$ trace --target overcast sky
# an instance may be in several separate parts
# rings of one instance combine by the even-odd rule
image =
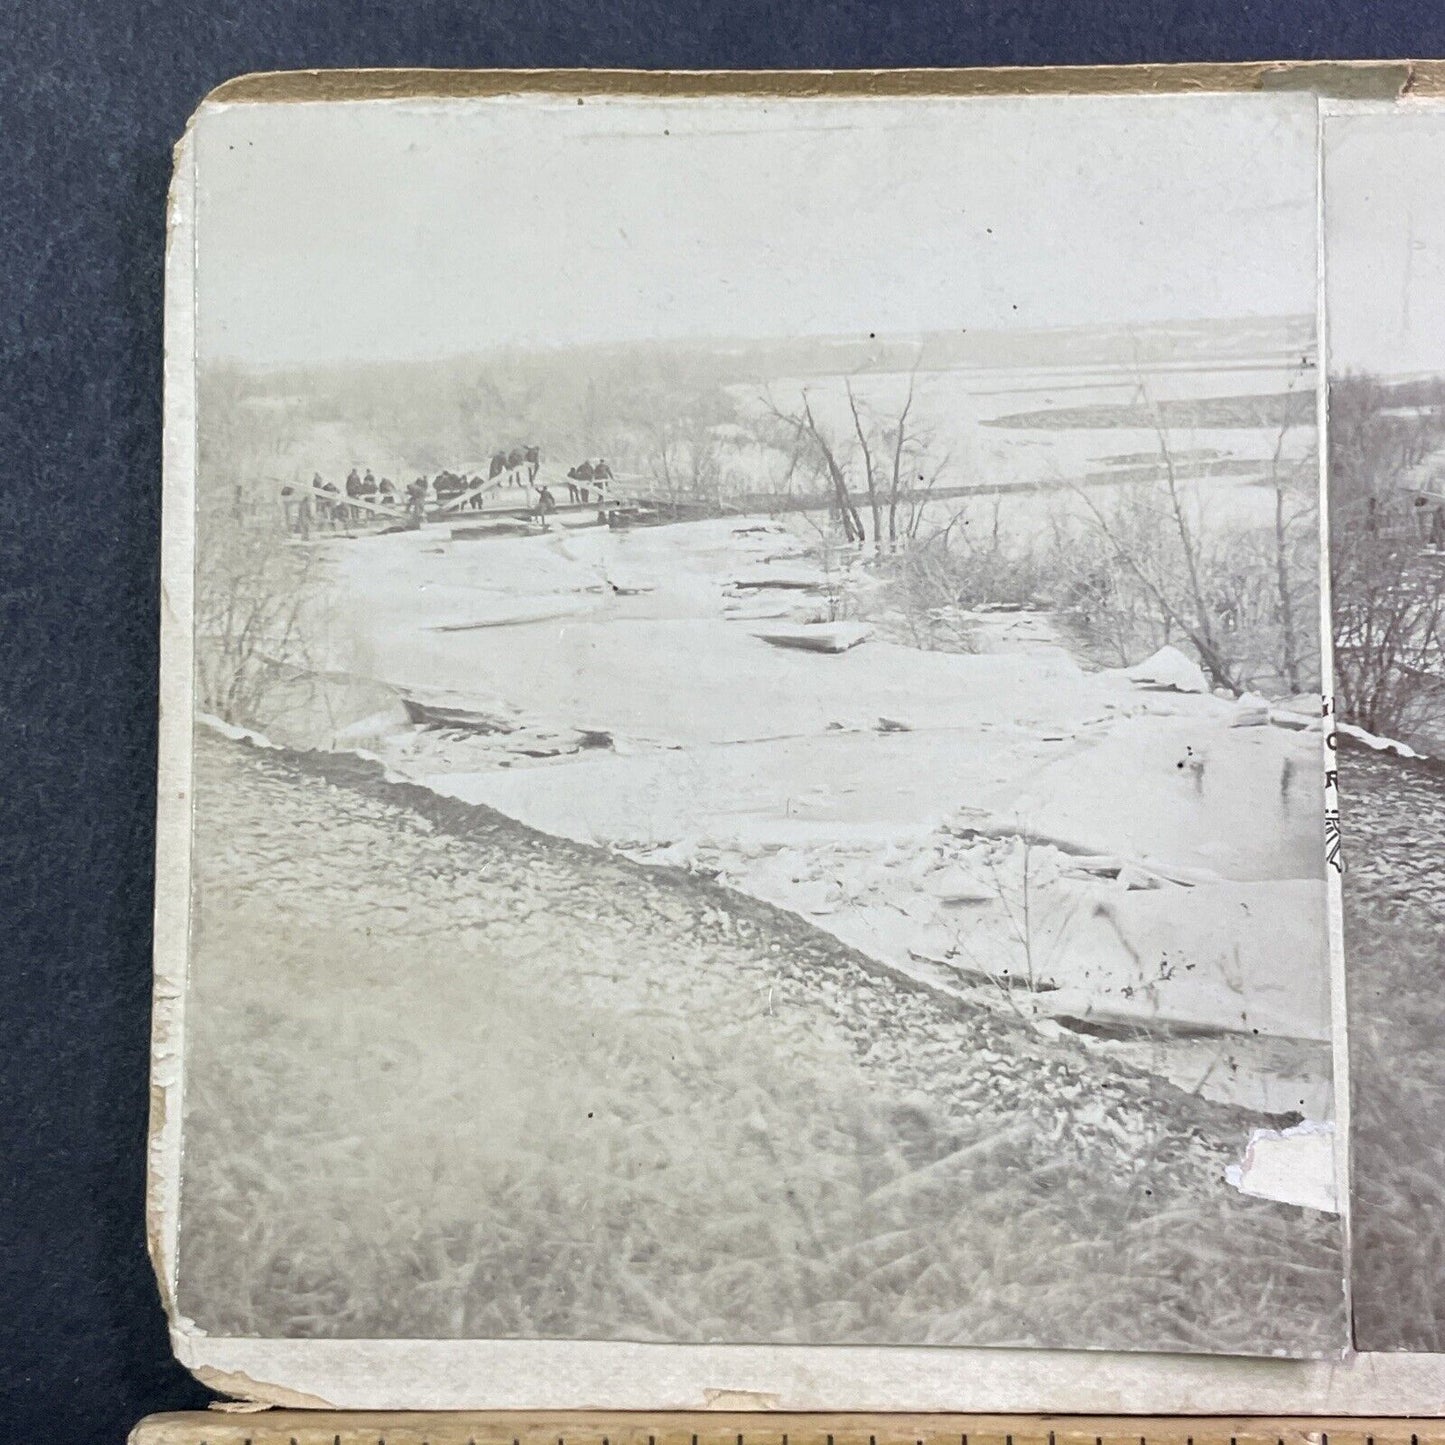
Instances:
[[[645,338],[855,335],[1309,313],[1315,303],[1315,120],[1310,96],[737,102],[521,99],[460,102],[229,106],[204,112],[197,129],[199,344],[203,357],[265,362],[430,357],[509,343],[550,345]]]
[[[1328,117],[1325,130],[1325,182],[1327,310],[1331,370],[1362,369],[1385,372],[1445,371],[1445,110],[1433,108],[1412,113],[1396,107],[1387,112]]]

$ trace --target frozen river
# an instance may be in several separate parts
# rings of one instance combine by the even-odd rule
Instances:
[[[1328,1119],[1330,1022],[1321,839],[1321,738],[1316,725],[1240,727],[1236,705],[1206,694],[1148,688],[1120,673],[1085,669],[1060,646],[970,655],[918,651],[875,637],[837,656],[769,645],[759,610],[805,617],[818,606],[802,541],[764,518],[681,524],[629,533],[600,528],[484,541],[452,540],[442,529],[328,545],[324,611],[337,670],[422,696],[445,694],[502,722],[489,733],[410,725],[394,696],[342,738],[438,793],[489,806],[556,836],[616,849],[641,862],[685,867],[788,910],[931,988],[1024,1015],[1041,1034],[1066,1028],[1204,1095],[1266,1111]]]

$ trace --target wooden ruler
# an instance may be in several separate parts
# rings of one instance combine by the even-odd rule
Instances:
[[[1445,1420],[1239,1417],[998,1416],[939,1414],[851,1414],[608,1412],[349,1412],[270,1410],[253,1413],[194,1412],[154,1416],[142,1422],[131,1435],[132,1445],[1445,1445]]]

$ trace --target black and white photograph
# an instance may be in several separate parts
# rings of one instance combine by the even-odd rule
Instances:
[[[984,1346],[1331,1359],[1350,1341],[1336,1127],[1321,534],[1318,115],[1312,94],[936,99],[511,95],[467,101],[208,105],[193,122],[194,391],[187,394],[190,619],[186,958],[160,971],[178,1047],[157,1054],[177,1137],[164,1289],[183,1332],[277,1340],[555,1340],[685,1344]],[[1387,330],[1331,326],[1331,481],[1362,498],[1335,564],[1340,713],[1365,739],[1438,740],[1445,377],[1433,316],[1379,287]],[[1387,1108],[1391,1167],[1427,1169],[1438,1201],[1437,1071],[1401,1109],[1368,1086],[1369,1029],[1356,1033],[1355,1124]],[[1393,907],[1394,877],[1354,908],[1355,927],[1394,931],[1422,1051],[1438,976],[1438,917]],[[1341,785],[1418,795],[1421,829],[1442,818],[1438,779],[1360,742]],[[1359,1236],[1405,1226],[1361,1192]],[[1401,248],[1399,266],[1440,267],[1436,252]],[[1388,663],[1373,638],[1407,612]]]
[[[1325,116],[1324,129],[1325,254],[1329,343],[1329,498],[1345,944],[1352,1099],[1352,1279],[1356,1346],[1365,1351],[1445,1351],[1445,1049],[1439,1006],[1445,984],[1445,900],[1439,868],[1445,844],[1445,306],[1445,197],[1438,182],[1445,159],[1445,110],[1426,106],[1411,110],[1380,107]]]

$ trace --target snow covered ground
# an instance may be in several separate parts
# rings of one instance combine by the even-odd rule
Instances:
[[[445,529],[327,544],[326,620],[338,669],[493,719],[489,731],[417,727],[396,704],[347,729],[341,745],[365,748],[433,791],[488,805],[547,833],[617,849],[642,862],[690,868],[801,915],[892,968],[1029,1018],[1042,1031],[1070,1028],[1205,1095],[1272,1112],[1328,1119],[1330,1022],[1323,870],[1320,724],[1307,707],[1274,711],[1211,696],[1188,660],[1168,654],[1140,673],[1086,671],[1040,627],[1010,624],[978,655],[917,651],[874,635],[834,653],[778,644],[759,635],[787,623],[816,628],[849,590],[871,583],[819,565],[796,534],[760,518],[698,522],[620,533],[597,527],[528,537],[452,541]]]

